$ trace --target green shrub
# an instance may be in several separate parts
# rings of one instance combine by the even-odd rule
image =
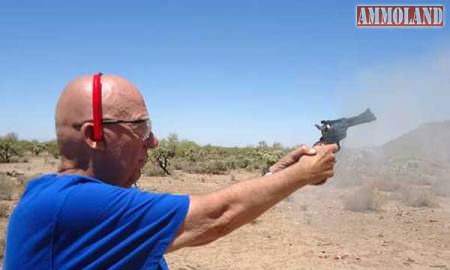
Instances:
[[[226,162],[217,160],[212,160],[208,161],[191,163],[189,167],[188,167],[183,170],[189,173],[208,174],[225,174],[229,171],[226,165]]]
[[[0,174],[0,200],[13,200],[15,197],[17,193],[17,186],[14,179],[4,174]]]
[[[149,151],[149,155],[151,160],[158,166],[170,173],[170,170],[181,170],[190,173],[225,174],[231,170],[241,169],[252,170],[259,170],[269,167],[282,157],[289,150],[282,147],[280,143],[274,143],[272,147],[263,141],[255,147],[250,146],[246,147],[224,147],[209,145],[201,146],[189,140],[180,140],[176,134],[171,134],[166,138],[161,140],[158,148]],[[151,172],[148,174],[160,174],[159,169],[155,172]]]
[[[60,155],[58,145],[56,141],[54,140],[52,140],[44,143],[45,151],[47,152],[55,158],[58,159]]]
[[[0,137],[0,163],[7,163],[12,162],[16,157],[16,159],[22,156],[23,156],[24,150],[23,144],[20,143],[16,134],[14,133],[10,133],[2,137]]]
[[[47,150],[47,147],[45,143],[41,143],[35,140],[34,139],[31,143],[30,151],[33,155],[37,156],[41,153]]]
[[[0,259],[3,258],[4,254],[3,256],[4,253],[5,241],[3,237],[0,237]],[[0,265],[1,267],[1,263]]]
[[[0,218],[6,218],[8,217],[10,213],[10,209],[9,205],[11,205],[7,202],[3,202],[5,201],[1,202],[0,203]]]

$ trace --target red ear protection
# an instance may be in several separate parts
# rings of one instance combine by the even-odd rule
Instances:
[[[95,141],[102,141],[103,139],[102,115],[102,88],[101,79],[102,73],[99,73],[93,76],[92,106],[93,116],[93,138],[91,138]]]

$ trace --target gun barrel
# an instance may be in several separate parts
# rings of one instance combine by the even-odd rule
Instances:
[[[365,109],[367,110],[357,116],[351,117],[346,119],[349,127],[357,125],[374,121],[376,118],[374,114],[369,110],[371,109]]]

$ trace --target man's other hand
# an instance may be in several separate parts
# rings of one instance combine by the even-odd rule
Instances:
[[[303,155],[307,155],[311,156],[316,154],[316,149],[312,148],[309,147],[305,145],[301,145],[301,146],[287,154],[273,165],[270,167],[269,172],[271,173],[275,173],[284,169],[290,166],[298,161]]]

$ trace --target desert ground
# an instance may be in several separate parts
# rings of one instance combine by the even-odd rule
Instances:
[[[342,171],[338,166],[336,176],[323,186],[308,186],[298,191],[250,224],[213,243],[202,247],[188,248],[166,255],[169,266],[174,270],[233,269],[450,269],[450,196],[440,196],[431,192],[432,186],[428,183],[415,183],[400,185],[393,185],[367,180],[371,184],[364,183],[345,185],[339,184],[351,171]],[[172,176],[160,177],[142,177],[138,184],[141,189],[153,192],[167,192],[196,194],[215,190],[233,183],[258,176],[259,172],[233,171],[225,175],[211,175],[189,174],[175,170]],[[27,163],[0,164],[0,173],[6,174],[19,187],[30,177],[43,173],[55,171],[57,163],[52,157],[32,157]],[[9,212],[20,195],[20,190],[0,202],[2,208],[0,228],[3,242]],[[410,190],[421,191],[411,198]]]

